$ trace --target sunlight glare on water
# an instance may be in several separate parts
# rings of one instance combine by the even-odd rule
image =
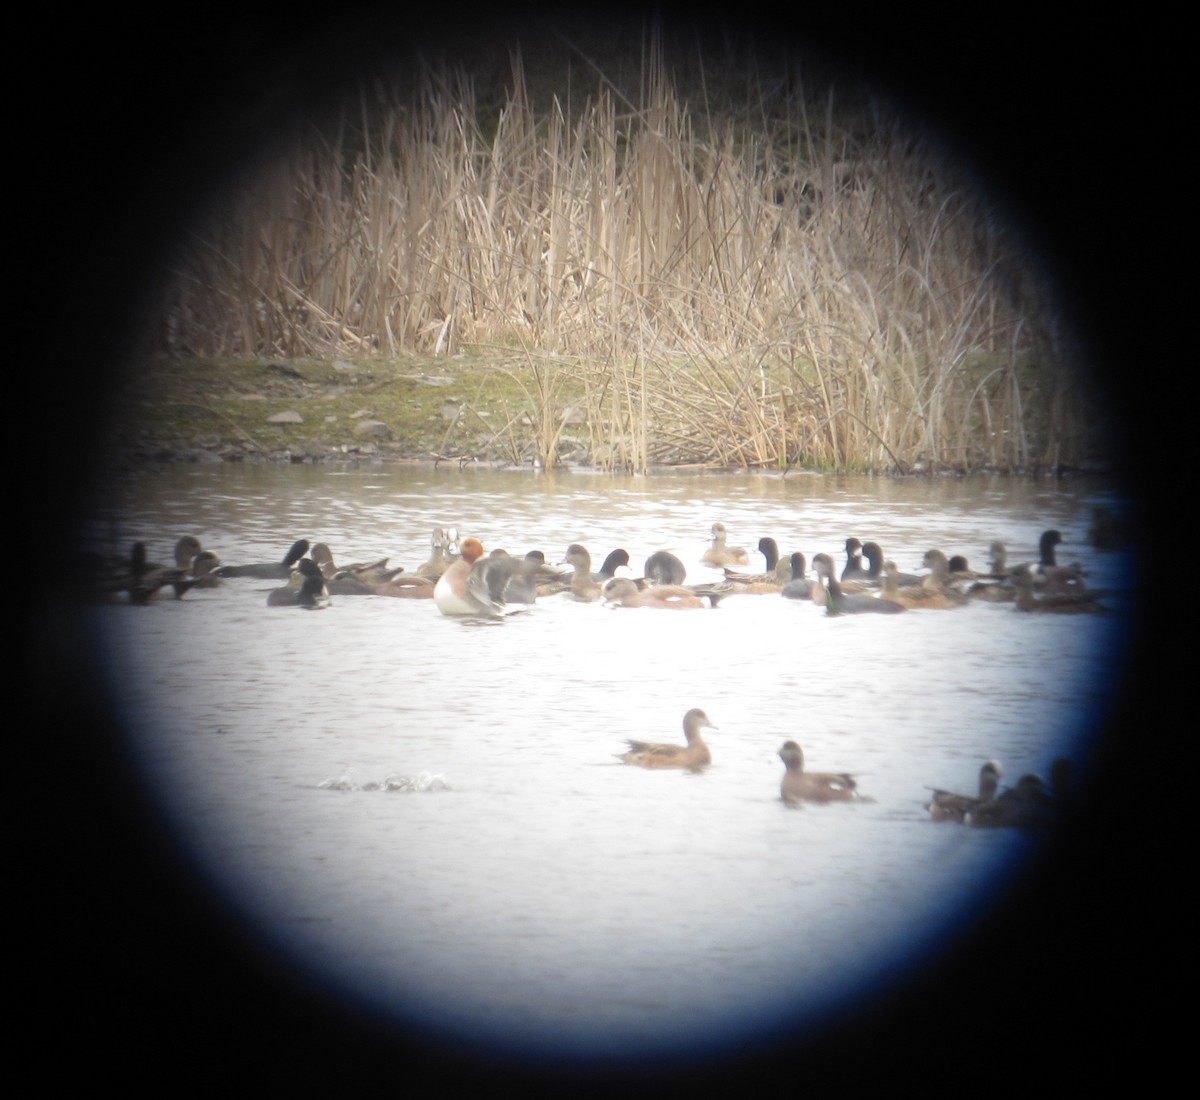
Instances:
[[[473,1043],[617,1057],[737,1042],[825,1015],[885,986],[963,929],[1035,843],[1021,834],[931,824],[924,810],[929,785],[971,792],[984,759],[1000,759],[1009,783],[1065,754],[1086,774],[1090,730],[1120,671],[1122,617],[1017,615],[1011,605],[830,618],[817,607],[772,596],[733,596],[716,609],[668,615],[546,597],[531,612],[493,625],[443,618],[431,601],[342,596],[318,614],[265,607],[270,581],[231,579],[218,588],[145,607],[97,608],[136,759],[182,848],[252,929],[314,980],[401,1023],[418,1022]],[[933,545],[985,567],[991,540],[1005,540],[1012,562],[1035,559],[1042,530],[1061,529],[1060,561],[1083,560],[1092,586],[1122,588],[1124,560],[1085,544],[1091,505],[1108,501],[1097,487],[1009,481],[901,481],[769,476],[537,477],[521,472],[174,466],[117,486],[94,536],[117,550],[140,538],[163,560],[181,533],[195,534],[228,563],[277,559],[297,536],[330,543],[339,562],[387,557],[411,568],[428,558],[430,529],[447,524],[518,555],[535,546],[557,563],[570,542],[584,542],[596,564],[617,545],[628,549],[636,576],[649,552],[670,548],[686,562],[689,582],[718,577],[699,560],[716,519],[749,551],[768,533],[787,551],[841,553],[846,536],[877,540],[902,569],[916,572]],[[682,713],[697,705],[710,715],[713,764],[704,774],[644,771],[618,762],[626,738],[680,741]],[[781,743],[798,740],[812,770],[853,771],[867,802],[788,809],[779,798]]]

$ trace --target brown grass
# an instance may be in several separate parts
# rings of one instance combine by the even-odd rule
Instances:
[[[649,50],[634,94],[600,76],[584,103],[533,109],[519,53],[499,113],[481,110],[468,75],[426,67],[405,87],[375,84],[345,106],[336,125],[315,133],[231,200],[221,216],[199,229],[169,297],[170,351],[203,358],[452,356],[462,350],[501,352],[499,365],[525,396],[540,461],[556,460],[565,391],[583,393],[592,453],[603,466],[640,470],[669,453],[675,461],[752,467],[801,465],[858,470],[1021,468],[1079,461],[1085,446],[1080,388],[1053,347],[1043,296],[1011,233],[933,148],[886,107],[844,109],[832,90],[817,95],[758,69],[704,93],[695,107],[679,95],[659,51]]]

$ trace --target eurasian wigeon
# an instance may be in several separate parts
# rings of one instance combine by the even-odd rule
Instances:
[[[525,603],[512,599],[509,590],[510,582],[537,574],[537,564],[505,554],[483,558],[483,545],[474,537],[466,537],[459,546],[461,558],[449,565],[435,585],[434,600],[441,614],[497,618],[525,608]]]

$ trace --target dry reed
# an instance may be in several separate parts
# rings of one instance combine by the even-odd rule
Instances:
[[[604,78],[581,106],[533,109],[519,53],[513,59],[510,88],[498,113],[481,110],[465,73],[426,68],[404,90],[375,83],[344,108],[338,124],[304,140],[196,234],[168,302],[173,351],[202,357],[451,355],[464,349],[495,349],[525,399],[540,462],[555,463],[566,388],[583,393],[592,455],[600,465],[641,471],[654,462],[873,470],[1028,468],[1082,457],[1082,396],[1048,336],[1051,319],[1013,236],[940,155],[884,106],[843,111],[832,90],[818,96],[752,68],[738,94],[703,100],[700,116],[678,94],[659,51],[650,50],[632,102]]]

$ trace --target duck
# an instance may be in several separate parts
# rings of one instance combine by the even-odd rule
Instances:
[[[602,598],[606,605],[634,608],[675,609],[715,608],[719,600],[727,593],[704,587],[689,587],[678,585],[652,585],[640,590],[636,583],[628,578],[617,577],[607,580],[602,587]]]
[[[170,587],[177,598],[182,597],[196,582],[190,575],[191,556],[187,557],[188,567],[171,567],[148,561],[146,544],[141,540],[133,544],[127,566],[121,566],[103,582],[102,589],[111,597],[123,592],[127,593],[132,604],[145,605],[158,598],[164,588]],[[176,560],[180,555],[177,543]]]
[[[871,593],[879,588],[884,554],[878,544],[873,542],[863,544],[856,538],[846,539],[846,550],[847,562],[843,569],[839,584],[843,592],[849,594]],[[819,556],[828,562],[830,577],[836,577],[832,556],[824,554]],[[868,559],[864,565],[864,557]]]
[[[1014,579],[1019,575],[1027,574],[1032,576],[1034,584],[1043,586],[1047,592],[1068,592],[1079,591],[1083,586],[1084,571],[1080,562],[1067,566],[1059,566],[1056,560],[1056,547],[1062,543],[1062,535],[1056,528],[1044,531],[1039,540],[1039,562],[1015,567],[1011,572]]]
[[[974,581],[980,575],[971,569],[969,561],[964,555],[957,554],[948,558],[948,570],[952,579],[958,581]]]
[[[994,541],[989,546],[989,573],[976,575],[974,581],[967,587],[966,594],[969,599],[990,602],[1012,602],[1016,597],[1016,589],[1011,580],[1007,565],[1007,552],[1004,542]]]
[[[692,708],[687,711],[683,718],[683,729],[687,745],[646,742],[632,739],[628,740],[629,750],[617,756],[625,763],[647,768],[681,768],[693,770],[700,770],[711,763],[711,752],[701,737],[700,730],[706,728],[718,730],[701,708]]]
[[[592,579],[602,584],[607,580],[615,576],[617,568],[630,567],[630,558],[628,552],[622,548],[617,548],[610,552],[606,557],[600,569],[592,573]]]
[[[806,577],[807,565],[804,554],[798,551],[792,553],[789,560],[790,568],[790,579],[785,583],[780,591],[784,598],[796,600],[812,600],[814,586],[818,588],[820,583]],[[822,591],[822,603],[824,598]]]
[[[1003,542],[996,540],[989,545],[989,565],[993,576],[997,579],[1007,578],[1007,549]]]
[[[1006,790],[994,798],[980,803],[966,814],[966,824],[978,828],[1045,828],[1058,823],[1062,813],[1062,803],[1056,795],[1047,790],[1044,782],[1038,775],[1030,773],[1022,776],[1015,786]],[[1056,761],[1060,775],[1065,781],[1065,769]]]
[[[845,614],[878,613],[886,614],[903,612],[907,609],[902,604],[862,593],[849,593],[844,591],[840,583],[832,574],[832,560],[827,554],[819,554],[814,559],[814,566],[826,590],[826,604],[827,614],[832,616]]]
[[[703,564],[721,567],[732,565],[749,565],[749,558],[745,549],[740,547],[730,547],[726,546],[727,530],[723,523],[718,522],[713,524],[711,528],[712,542],[700,559]]]
[[[433,529],[431,537],[431,557],[413,572],[414,573],[437,580],[458,556],[458,534],[456,528],[438,528]]]
[[[433,599],[437,582],[449,566],[460,560],[457,528],[434,528],[431,537],[431,558],[411,572],[400,568],[384,571],[368,581],[372,593],[390,598],[413,599]]]
[[[401,571],[384,579],[366,583],[372,594],[391,598],[414,599],[433,599],[438,579],[422,573]]]
[[[202,545],[199,539],[190,535],[184,535],[177,540],[174,550],[174,558],[175,566],[189,575],[193,573],[193,564],[196,557],[202,553]]]
[[[570,581],[569,590],[573,598],[582,602],[593,602],[601,598],[602,586],[592,575],[590,553],[581,544],[573,543],[567,548],[564,558],[559,564],[570,564],[573,568],[573,573]]]
[[[308,609],[317,609],[327,606],[329,602],[329,593],[327,589],[325,579],[316,563],[310,559],[301,559],[297,564],[297,569],[287,584],[268,593],[267,606],[274,607],[298,607]]]
[[[288,579],[297,563],[309,551],[309,543],[307,539],[300,539],[295,542],[281,561],[272,563],[255,563],[238,566],[222,566],[213,571],[218,577],[245,577],[261,579]]]
[[[852,775],[844,773],[805,772],[803,751],[795,740],[787,740],[778,752],[786,767],[780,788],[781,799],[787,804],[796,805],[804,801],[810,801],[822,803],[837,801],[854,801],[859,799],[856,782]]]
[[[532,603],[535,599],[521,599],[532,591],[534,597],[545,597],[569,591],[571,574],[547,565],[545,555],[541,550],[533,549],[524,554],[524,560],[535,568],[528,577],[515,578],[511,581],[507,598],[509,603],[523,602]],[[494,558],[508,554],[503,550],[496,550],[491,553]]]
[[[739,593],[757,594],[766,593],[778,593],[791,577],[791,567],[789,559],[781,561],[777,541],[770,537],[764,537],[759,540],[758,551],[764,555],[765,571],[754,575],[735,571],[728,568],[724,570],[726,581]]]
[[[928,788],[934,793],[927,807],[930,818],[937,822],[951,821],[961,823],[982,804],[995,799],[999,780],[1003,774],[1000,764],[994,760],[987,760],[980,769],[978,794],[974,796],[959,794],[935,788]]]
[[[884,595],[910,607],[945,608],[960,606],[966,602],[966,596],[956,586],[949,569],[949,560],[941,550],[931,549],[923,555],[922,564],[931,571],[922,577],[919,585],[902,587],[893,580],[896,575],[896,565],[890,561],[885,564]]]
[[[1030,613],[1083,614],[1090,613],[1106,613],[1110,610],[1099,602],[1099,597],[1105,593],[1088,591],[1082,585],[1076,590],[1048,590],[1041,594],[1037,593],[1033,576],[1029,571],[1021,570],[1013,572],[1013,581],[1016,592],[1016,611]]]
[[[472,537],[467,537],[459,543],[460,559],[448,566],[433,588],[435,604],[443,615],[500,618],[517,611],[525,610],[536,594],[525,590],[508,591],[511,581],[533,575],[537,569],[536,564],[505,554],[483,558],[483,543]]]
[[[653,553],[647,558],[644,567],[645,580],[651,585],[681,585],[686,577],[686,570],[680,559],[670,551],[661,550]]]
[[[869,567],[863,564],[863,545],[859,539],[852,537],[847,539],[845,543],[846,563],[841,574],[841,581],[869,579]]]
[[[901,588],[897,582],[897,572],[895,563],[889,560],[885,564],[881,598],[911,609],[946,609],[960,606],[966,602],[966,598],[948,586],[936,585],[924,585]]]
[[[216,587],[221,584],[221,580],[213,571],[220,566],[220,558],[216,553],[210,550],[202,550],[192,558],[191,570],[195,588],[207,588]]]
[[[562,574],[555,569],[547,566],[544,553],[534,548],[524,555],[523,566],[512,571],[504,589],[505,601],[511,605],[521,604],[532,605],[539,595],[553,594],[563,590],[564,580]],[[516,560],[503,549],[496,549],[491,552],[490,558]]]
[[[863,554],[868,560],[870,564],[869,573],[870,579],[882,588],[884,572],[887,564],[881,547],[877,543],[869,542],[863,546]],[[897,587],[906,588],[921,585],[926,579],[924,575],[906,573],[893,569],[893,574]]]
[[[328,581],[342,574],[354,575],[365,582],[382,579],[396,572],[387,568],[388,557],[369,563],[358,563],[339,567],[335,562],[330,547],[322,541],[312,546],[308,556],[318,565],[323,576]]]

